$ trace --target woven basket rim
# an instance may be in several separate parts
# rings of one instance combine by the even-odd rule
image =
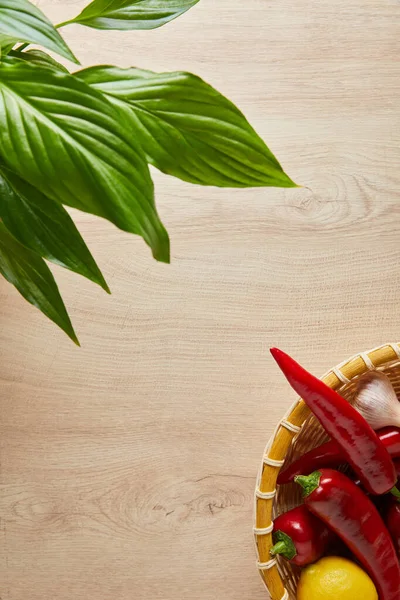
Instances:
[[[267,444],[258,473],[254,497],[254,525],[253,530],[255,542],[258,569],[272,600],[289,600],[289,592],[286,588],[279,571],[276,558],[271,559],[269,551],[272,546],[273,512],[276,495],[276,479],[295,438],[300,431],[310,412],[304,402],[299,397],[291,406],[282,419],[277,425]],[[368,351],[356,354],[327,371],[321,378],[332,389],[338,390],[349,384],[356,378],[368,371],[388,366],[400,361],[400,342],[385,344]]]

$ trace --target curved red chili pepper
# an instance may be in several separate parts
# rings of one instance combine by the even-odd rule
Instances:
[[[304,505],[302,505],[283,514],[275,519],[274,524],[273,540],[275,544],[271,551],[271,555],[281,555],[292,563],[299,566],[304,566],[316,561],[323,556],[329,546],[337,539],[335,534],[320,520],[313,515]]]
[[[390,535],[379,513],[369,498],[350,479],[340,472],[330,469],[322,469],[308,476],[298,476],[295,481],[303,487],[305,497],[304,502],[309,510],[328,525],[345,543],[362,564],[373,580],[377,588],[380,600],[400,600],[400,567]]]
[[[388,505],[386,509],[385,521],[388,529],[393,541],[396,550],[399,557],[400,557],[400,502],[398,498],[393,496],[388,500]]]
[[[340,446],[346,459],[361,480],[362,484],[370,493],[378,495],[386,493],[394,487],[397,479],[393,463],[387,450],[374,431],[356,409],[349,404],[345,399],[319,379],[309,373],[288,355],[280,350],[273,347],[271,353],[293,389],[301,396],[328,433]]]
[[[281,485],[291,482],[298,475],[307,475],[322,467],[337,467],[347,461],[346,458],[339,444],[333,439],[306,453],[279,473],[277,483]],[[387,427],[376,432],[379,438],[385,446],[392,458],[400,457],[400,429],[396,427]]]
[[[383,496],[386,500],[386,504],[384,507],[383,512],[385,516],[385,521],[388,529],[393,541],[396,550],[400,559],[400,498],[397,490],[392,493],[396,495]],[[400,478],[400,460],[396,459],[394,462],[396,470]]]

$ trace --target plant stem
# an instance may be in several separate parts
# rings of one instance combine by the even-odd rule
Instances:
[[[294,480],[297,483],[302,487],[303,491],[303,497],[307,497],[314,491],[318,488],[320,482],[321,476],[321,472],[315,470],[315,472],[307,476],[300,475],[295,477]]]
[[[283,556],[289,560],[291,560],[297,555],[297,551],[294,543],[291,537],[282,531],[279,530],[275,532],[274,531],[273,540],[275,544],[270,551],[271,556],[274,556],[278,554]]]
[[[272,555],[281,554],[283,555],[287,550],[287,546],[284,541],[280,541],[271,548],[270,553]]]
[[[64,27],[69,24],[73,23],[73,21],[67,21],[60,23],[56,25],[55,26],[56,30],[57,29]]]

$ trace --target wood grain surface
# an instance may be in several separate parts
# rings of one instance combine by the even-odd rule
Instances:
[[[202,0],[192,11],[165,27],[151,32],[104,32],[71,26],[64,33],[84,65],[108,63],[162,70],[187,69],[202,76],[239,105],[281,161],[290,176],[306,187],[298,190],[223,190],[195,187],[155,173],[158,207],[172,238],[172,266],[156,264],[141,239],[118,231],[105,221],[76,212],[72,213],[112,288],[111,297],[87,281],[63,270],[54,268],[82,345],[80,350],[4,281],[0,282],[1,341],[0,346],[0,599],[7,600],[260,600],[269,598],[256,571],[252,536],[254,483],[265,442],[294,398],[267,354],[271,345],[283,346],[318,375],[351,354],[399,338],[400,246],[399,186],[400,182],[400,3],[396,0]],[[42,0],[37,3],[55,23],[76,15],[85,3],[80,0]]]

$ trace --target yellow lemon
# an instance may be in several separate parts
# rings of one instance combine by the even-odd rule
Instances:
[[[302,572],[297,591],[297,600],[354,600],[358,598],[365,600],[378,600],[378,596],[376,588],[369,576],[358,566],[354,563],[346,559],[332,556],[323,558],[317,562],[305,568]]]

